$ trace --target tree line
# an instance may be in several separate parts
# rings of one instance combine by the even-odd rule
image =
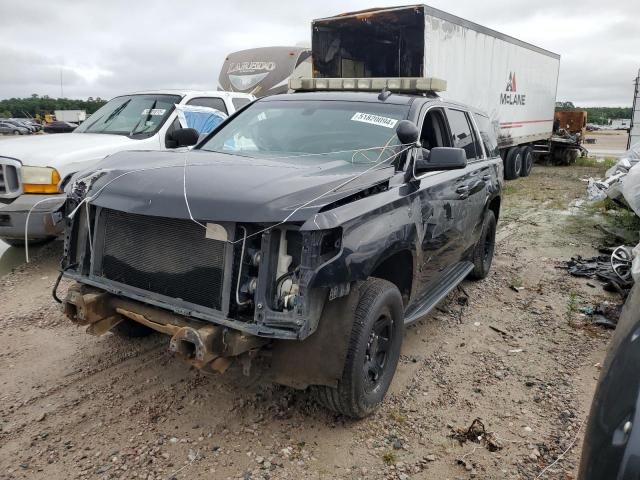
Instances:
[[[89,114],[94,112],[108,101],[97,97],[96,98],[90,97],[85,100],[80,99],[58,98],[53,98],[46,95],[40,96],[33,93],[30,97],[22,98],[13,98],[0,100],[0,118],[15,117],[15,118],[44,116],[44,114],[51,114],[56,110],[84,110]]]
[[[587,112],[587,122],[600,125],[607,125],[611,119],[630,119],[632,114],[632,107],[577,107],[571,102],[556,102],[556,111],[566,111],[579,110]]]

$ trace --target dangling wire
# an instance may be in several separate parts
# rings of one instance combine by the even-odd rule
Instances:
[[[336,154],[352,152],[352,164],[356,155],[364,151],[381,150],[375,162],[368,168],[350,177],[345,181],[295,208],[282,221],[246,236],[247,239],[263,233],[284,224],[298,212],[320,199],[342,188],[361,177],[412,148],[414,144],[401,144],[390,147],[389,144],[395,136],[395,134],[381,147],[375,147],[329,152],[300,154],[276,158],[284,159]],[[211,166],[211,163],[188,163],[188,155],[191,151],[185,151],[183,164],[167,165],[136,169],[124,172],[109,180],[94,193],[85,197],[69,214],[67,218],[73,218],[82,205],[87,205],[97,198],[105,189],[119,179],[131,174],[170,168],[183,168],[183,196],[187,212],[190,220],[206,230],[206,226],[194,218],[189,202],[187,186],[187,167],[202,166]],[[380,159],[387,148],[406,147],[384,159]],[[111,169],[104,169],[76,180],[76,183],[99,173],[111,171]],[[243,238],[233,241],[227,240],[231,245],[247,240]],[[225,162],[216,164],[223,165],[232,164],[236,166],[240,164],[233,162]]]

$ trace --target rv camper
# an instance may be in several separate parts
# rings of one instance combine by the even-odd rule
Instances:
[[[220,89],[226,91],[248,93],[258,97],[287,92],[289,78],[311,76],[311,54],[310,49],[303,47],[264,47],[244,50],[229,54],[224,61],[219,77]]]

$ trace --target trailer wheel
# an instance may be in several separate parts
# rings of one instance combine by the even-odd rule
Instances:
[[[522,167],[520,173],[520,177],[525,177],[529,176],[533,167],[534,159],[531,147],[523,147],[521,155],[522,155]]]
[[[575,149],[568,149],[566,150],[565,151],[565,161],[566,165],[568,165],[575,164],[579,155],[579,151]]]
[[[520,175],[522,168],[522,152],[520,147],[512,147],[508,152],[505,160],[504,177],[507,180],[512,180],[517,179]]]

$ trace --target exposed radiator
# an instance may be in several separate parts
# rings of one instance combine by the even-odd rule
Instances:
[[[94,273],[114,281],[168,297],[175,298],[213,309],[221,310],[224,279],[225,255],[225,242],[206,238],[204,229],[192,221],[132,214],[103,208],[101,214],[105,218],[97,225],[103,225],[103,232],[98,232],[98,239],[103,239],[101,271]]]

